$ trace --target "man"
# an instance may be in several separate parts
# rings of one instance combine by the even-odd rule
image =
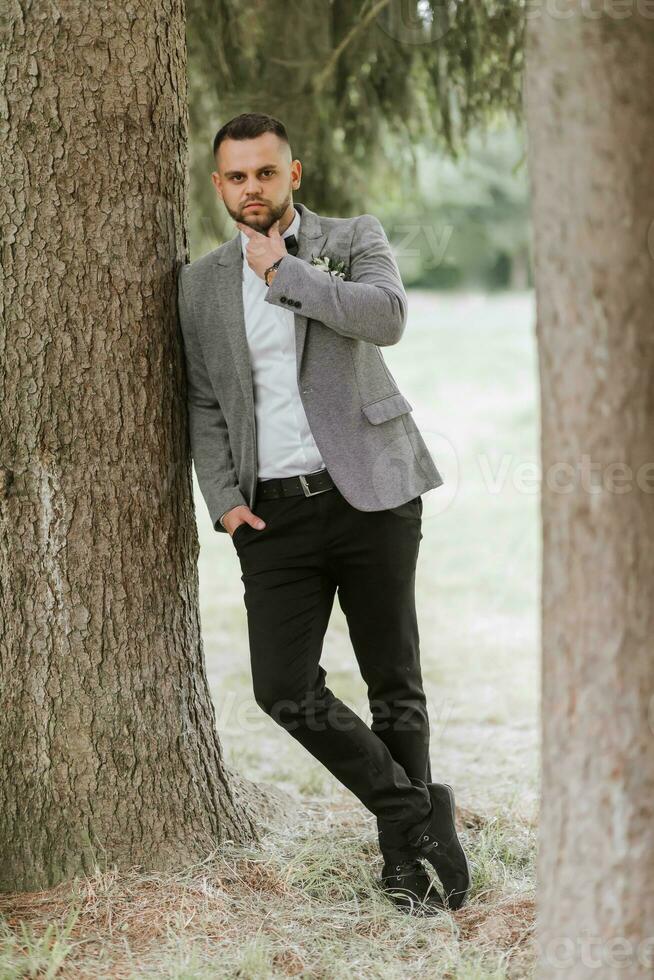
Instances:
[[[187,369],[190,440],[199,484],[215,530],[230,534],[242,568],[254,692],[257,703],[333,773],[376,817],[384,864],[379,884],[399,909],[435,915],[445,904],[421,859],[430,861],[442,883],[448,908],[460,907],[469,887],[469,868],[454,827],[454,798],[450,786],[431,782],[428,717],[421,675],[414,592],[416,560],[421,537],[422,494],[443,481],[379,348],[399,342],[406,324],[407,301],[397,265],[379,221],[369,213],[353,218],[322,217],[292,199],[301,181],[301,162],[293,158],[284,125],[272,116],[248,113],[235,117],[216,133],[214,187],[238,229],[234,238],[180,270],[178,297]],[[361,674],[367,685],[372,718],[371,728],[328,689],[319,656],[336,592],[345,615]]]

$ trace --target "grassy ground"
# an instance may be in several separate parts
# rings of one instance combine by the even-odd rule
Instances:
[[[196,486],[199,531],[202,620],[208,672],[226,759],[254,780],[275,783],[298,799],[295,820],[255,849],[231,847],[178,877],[103,874],[49,891],[0,901],[0,980],[16,977],[215,977],[400,978],[432,976],[461,980],[528,977],[531,971],[537,777],[538,662],[537,657],[539,539],[538,535],[536,373],[531,295],[439,297],[415,292],[410,295],[411,319],[402,343],[383,352],[443,473],[446,485],[425,495],[417,587],[423,671],[432,722],[433,779],[450,782],[456,790],[461,828],[474,873],[471,901],[459,912],[421,921],[399,914],[374,888],[380,864],[373,816],[315,760],[258,709],[252,698],[240,568],[231,541],[214,533]],[[344,617],[336,601],[322,659],[330,687],[369,721],[364,685],[356,671]]]

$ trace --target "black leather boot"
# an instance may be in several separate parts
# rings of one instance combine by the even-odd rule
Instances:
[[[409,914],[421,916],[432,916],[440,913],[445,907],[442,896],[420,860],[403,858],[392,858],[386,855],[379,883],[381,889],[397,908]]]
[[[447,907],[452,910],[460,908],[464,903],[470,887],[470,871],[466,855],[457,835],[455,824],[455,802],[453,790],[449,784],[426,783],[432,802],[432,811],[429,820],[419,833],[408,837],[409,852],[415,859],[422,857],[432,864],[441,882]]]
[[[393,825],[388,825],[378,819],[378,838],[380,850],[384,859],[379,885],[387,896],[401,911],[420,916],[436,915],[446,907],[436,884],[430,876],[421,861],[411,854],[411,849],[406,847],[406,835],[397,831]]]

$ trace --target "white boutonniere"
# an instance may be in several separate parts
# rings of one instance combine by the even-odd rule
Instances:
[[[343,260],[334,258],[326,254],[312,257],[310,264],[319,269],[339,278],[346,279],[348,274],[348,269],[346,264]]]

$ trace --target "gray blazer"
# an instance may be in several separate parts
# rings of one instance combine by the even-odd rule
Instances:
[[[297,255],[285,255],[264,301],[293,309],[295,315],[297,383],[310,427],[328,471],[345,499],[359,510],[371,511],[393,507],[444,483],[412,416],[412,408],[386,365],[380,348],[400,341],[407,321],[407,299],[397,264],[379,220],[369,213],[350,218],[322,217],[299,202],[294,205],[301,214]],[[197,479],[215,530],[227,533],[218,520],[221,514],[242,503],[255,510],[257,457],[253,386],[242,299],[242,255],[239,229],[232,239],[178,270],[178,304],[186,364],[190,442]],[[322,254],[345,261],[349,275],[345,281],[310,264],[312,258]]]

